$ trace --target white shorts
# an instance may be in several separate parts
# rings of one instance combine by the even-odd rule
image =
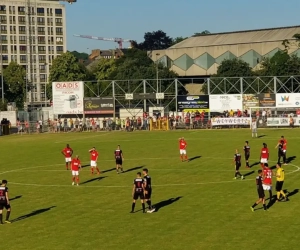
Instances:
[[[97,167],[97,162],[95,161],[91,161],[90,164],[91,167]]]
[[[286,153],[286,150],[282,150],[283,153]]]
[[[263,189],[264,191],[268,191],[272,190],[272,186],[270,185],[263,184]]]
[[[79,176],[79,171],[76,171],[72,170],[72,176]]]
[[[65,158],[66,163],[68,163],[72,161],[71,157],[67,158]]]
[[[182,154],[186,155],[186,150],[184,149],[180,149],[180,153],[182,156]]]
[[[261,158],[261,163],[268,163],[268,159],[264,158]]]

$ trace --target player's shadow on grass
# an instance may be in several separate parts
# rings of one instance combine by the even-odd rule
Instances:
[[[86,164],[84,165],[80,166],[83,168],[90,167],[90,164]]]
[[[291,192],[288,192],[288,190],[284,190],[284,191],[287,195],[288,198],[292,196],[297,194],[299,191],[299,189],[295,189]]]
[[[107,177],[108,176],[102,176],[94,178],[93,178],[89,180],[82,182],[81,185],[87,184],[95,181],[99,181]]]
[[[269,168],[272,170],[276,169],[276,165],[274,165]]]
[[[16,196],[8,200],[10,200],[11,201],[22,198],[22,195],[18,195],[20,196]]]
[[[197,159],[201,158],[200,154],[199,156],[195,156],[189,159],[188,162],[190,162]]]
[[[255,171],[251,171],[245,174],[244,173],[244,177],[249,176],[255,173]]]
[[[252,164],[249,166],[251,168],[260,164],[260,162],[256,162]]]
[[[35,210],[30,213],[19,217],[12,220],[11,221],[12,223],[15,222],[23,220],[37,215],[41,214],[50,210],[56,207],[57,206],[52,206],[47,208]]]
[[[296,159],[296,156],[292,156],[287,158],[287,163],[291,163],[292,161]]]
[[[138,170],[146,166],[144,165],[140,166],[139,166],[125,170],[124,173],[130,172],[133,171]]]
[[[157,212],[162,208],[170,205],[174,203],[175,202],[179,201],[182,197],[183,196],[178,196],[180,197],[172,198],[168,199],[160,202],[154,205],[155,209],[155,212]]]
[[[266,136],[267,135],[262,135],[258,136],[258,138],[262,138]]]
[[[112,169],[103,170],[102,173],[105,173],[110,172],[116,170],[116,168],[110,168]]]

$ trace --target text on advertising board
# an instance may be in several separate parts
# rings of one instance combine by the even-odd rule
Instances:
[[[64,90],[62,89],[68,90],[72,89],[72,90],[76,89],[80,89],[78,88],[80,87],[78,82],[57,82],[56,84],[55,82],[55,87],[58,89],[60,89]]]

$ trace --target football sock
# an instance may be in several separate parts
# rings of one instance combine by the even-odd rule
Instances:
[[[266,204],[263,204],[264,211],[265,210],[267,210]]]
[[[6,221],[8,221],[10,216],[11,211],[7,211],[6,216]]]
[[[282,193],[278,192],[277,193],[277,200],[281,199],[280,198],[280,194]]]
[[[283,159],[283,163],[286,163],[286,155],[284,153]]]
[[[2,213],[1,215],[0,213],[0,223],[3,223],[2,219],[3,217]]]
[[[145,211],[145,203],[142,203],[142,207],[144,213]]]
[[[257,205],[257,203],[254,203],[252,206],[252,208],[256,207]]]
[[[132,211],[134,211],[135,207],[135,203],[132,203]]]
[[[279,155],[277,163],[281,163],[280,162],[281,157]]]
[[[282,189],[280,192],[280,194],[282,194],[285,199],[286,197],[286,195]]]
[[[147,203],[148,204],[150,211],[152,209],[151,200],[148,200]]]
[[[269,192],[270,200],[271,202],[272,196],[272,191],[271,190]]]
[[[235,172],[235,177],[237,177],[237,172]]]

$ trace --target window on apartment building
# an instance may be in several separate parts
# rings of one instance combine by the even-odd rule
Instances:
[[[24,52],[28,49],[27,48],[26,46],[20,46],[20,48],[19,46],[20,52]]]
[[[19,22],[25,22],[26,20],[24,16],[19,16],[18,19]]]
[[[46,51],[46,46],[38,46],[38,51],[42,52],[40,51]]]
[[[45,74],[40,74],[40,79],[45,80],[47,78]]]
[[[56,37],[56,42],[61,42],[62,44],[63,40],[63,37]]]
[[[46,65],[45,64],[41,64],[40,66],[39,64],[39,69],[42,70],[46,70]]]
[[[19,41],[26,41],[26,36],[19,36]]]
[[[53,43],[54,41],[53,37],[48,37],[48,41],[49,43]]]
[[[25,7],[18,7],[18,12],[25,12]]]
[[[62,23],[62,18],[55,18],[55,22],[58,23]]]
[[[2,55],[2,60],[7,61],[8,61],[8,55]]]
[[[19,31],[22,32],[26,32],[26,27],[24,26],[19,26]]]
[[[62,52],[64,50],[63,46],[57,46],[56,49],[58,52]]]
[[[11,32],[15,32],[16,30],[16,26],[10,26],[10,30]]]
[[[49,23],[53,23],[53,18],[47,18],[47,22]]]
[[[45,37],[43,36],[38,36],[38,41],[41,42],[45,42]]]
[[[7,36],[5,35],[1,35],[1,41],[7,41]]]
[[[6,11],[6,6],[4,5],[0,5],[0,11]]]
[[[4,32],[2,31],[7,31],[7,26],[5,25],[6,26],[2,25],[1,26],[1,31]]]
[[[56,28],[56,33],[63,33],[63,29],[61,28]]]
[[[10,12],[14,12],[15,10],[15,6],[9,6],[9,10]]]
[[[44,12],[44,8],[37,8],[37,13],[44,14],[45,10]]]
[[[55,14],[60,15],[62,15],[62,9],[55,9]]]
[[[15,55],[11,55],[11,61],[17,61],[17,56]]]
[[[7,17],[6,16],[2,16],[1,14],[0,19],[2,22],[3,22],[7,20]]]
[[[45,28],[43,27],[38,27],[38,32],[45,32]]]
[[[37,17],[37,22],[40,23],[44,23],[45,21],[46,20],[42,17]]]
[[[2,53],[3,52],[7,52],[8,50],[8,46],[6,45],[2,45],[1,48]]]
[[[15,45],[11,45],[11,53],[16,53],[17,51],[17,46]]]
[[[50,52],[54,51],[54,46],[48,46],[48,51]]]
[[[44,55],[39,55],[39,61],[46,61],[46,56]]]
[[[21,61],[25,62],[27,59],[26,55],[20,55],[20,61]]]

